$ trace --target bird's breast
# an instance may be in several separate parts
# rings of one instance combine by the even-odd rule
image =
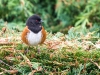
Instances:
[[[41,42],[42,38],[42,34],[40,30],[38,33],[35,33],[31,31],[30,30],[27,34],[26,39],[27,37],[28,43],[28,44],[32,46],[33,45],[37,45]]]

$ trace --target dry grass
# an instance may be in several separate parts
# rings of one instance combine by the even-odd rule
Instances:
[[[100,74],[99,70],[100,68],[99,64],[100,66],[100,41],[99,39],[93,43],[92,44],[92,41],[87,40],[93,38],[89,35],[77,39],[69,40],[68,41],[67,36],[59,32],[55,34],[49,33],[48,34],[47,38],[44,44],[34,47],[30,47],[28,53],[25,53],[27,48],[28,47],[24,44],[22,42],[20,38],[20,32],[11,31],[8,29],[6,29],[5,33],[3,30],[1,31],[0,44],[0,74],[3,75],[8,75],[12,74],[21,75],[42,75],[40,74],[45,75],[67,75],[98,75]],[[88,39],[86,39],[87,37]]]

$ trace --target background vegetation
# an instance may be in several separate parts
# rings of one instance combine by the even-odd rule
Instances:
[[[39,0],[0,0],[0,51],[0,74],[7,75],[15,74],[18,75],[46,75],[96,75],[100,75],[100,7],[100,0],[43,0],[45,1]],[[43,45],[39,45],[38,47],[33,47],[29,48],[29,52],[27,54],[25,50],[26,50],[27,46],[23,44],[20,38],[21,31],[22,31],[25,26],[25,23],[28,17],[29,17],[34,14],[37,14],[41,16],[41,17],[44,21],[43,25],[48,32],[47,33],[47,38]]]
[[[44,25],[47,30],[50,31],[54,32],[61,31],[65,33],[67,33],[68,29],[71,27],[75,26],[77,30],[80,30],[81,27],[83,31],[87,29],[91,31],[97,30],[95,31],[99,33],[100,33],[100,28],[99,24],[100,18],[100,10],[99,6],[100,0],[69,0],[52,0],[54,1],[48,0],[43,1],[39,0],[0,0],[0,26],[1,24],[1,23],[7,21],[8,23],[12,23],[14,24],[10,25],[11,27],[18,26],[20,27],[21,26],[25,25],[25,21],[26,21],[28,17],[34,14],[39,14],[42,18],[44,21],[43,25]],[[19,24],[20,23],[22,24]]]

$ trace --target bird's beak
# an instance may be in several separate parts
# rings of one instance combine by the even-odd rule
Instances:
[[[41,23],[45,21],[41,20],[40,23],[41,21]]]

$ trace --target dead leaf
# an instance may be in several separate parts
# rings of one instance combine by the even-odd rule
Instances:
[[[5,33],[7,29],[6,27],[3,27],[2,30],[3,33]]]
[[[16,56],[17,59],[20,60],[23,58],[20,56]]]
[[[100,49],[100,40],[98,40],[95,45],[96,48],[99,49]]]
[[[90,61],[100,69],[100,65],[97,63],[91,60]]]
[[[62,66],[63,64],[59,62],[55,61],[52,63],[55,64],[59,66]]]
[[[42,71],[42,67],[38,67],[38,69],[37,70],[33,70],[27,75],[34,75],[35,72]]]
[[[5,59],[10,62],[16,59],[15,58],[15,57],[6,56]]]
[[[11,74],[15,74],[19,71],[17,70],[10,70],[6,71],[9,72]]]
[[[4,72],[0,72],[0,75],[3,75]]]
[[[35,75],[33,74],[38,71],[35,70],[32,70],[28,75]]]
[[[55,50],[60,48],[61,41],[51,40],[50,41],[46,41],[47,48],[51,49],[55,49]]]
[[[8,70],[4,68],[0,67],[0,69],[4,71],[4,73],[5,73],[15,74],[19,71],[15,69],[9,70]]]
[[[38,71],[42,71],[43,69],[40,65],[37,70]]]
[[[20,52],[21,55],[24,59],[26,64],[28,64],[32,71],[32,64],[28,58],[24,55],[21,53]]]
[[[10,42],[12,37],[8,37],[6,38],[0,38],[0,44],[3,45],[8,44],[12,44],[12,42]]]
[[[100,44],[95,44],[94,46],[98,49],[100,49]]]

